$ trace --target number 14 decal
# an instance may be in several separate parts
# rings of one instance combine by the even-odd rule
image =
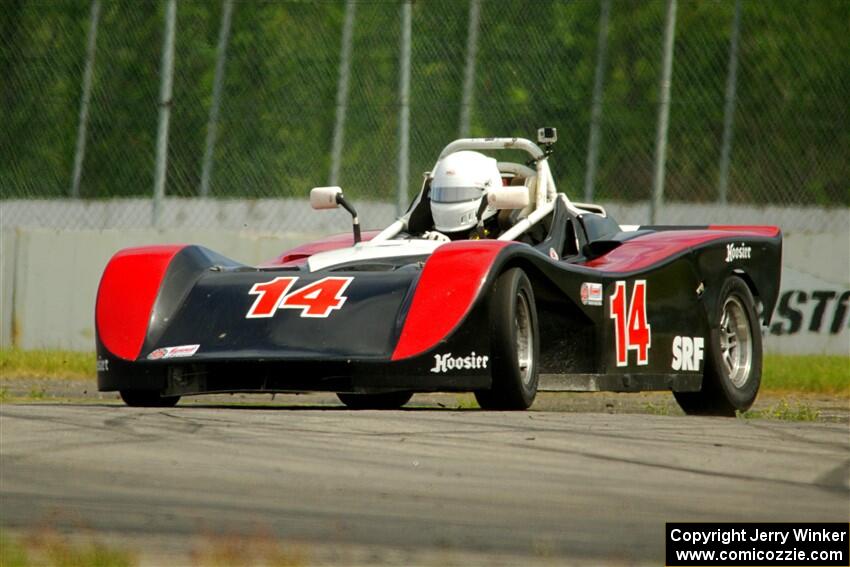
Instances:
[[[327,277],[309,284],[297,290],[290,292],[298,277],[277,277],[270,281],[254,284],[248,294],[259,295],[247,313],[246,318],[266,318],[274,316],[278,309],[301,309],[300,317],[317,318],[327,318],[333,310],[340,309],[347,299],[343,293],[353,279],[352,277]]]
[[[631,300],[627,302],[625,281],[616,281],[615,290],[611,298],[611,312],[610,317],[615,320],[615,330],[616,362],[618,367],[628,366],[629,361],[628,353],[631,349],[637,351],[637,365],[643,366],[648,364],[648,354],[651,344],[651,331],[650,326],[647,322],[646,307],[646,280],[635,280],[632,291]]]

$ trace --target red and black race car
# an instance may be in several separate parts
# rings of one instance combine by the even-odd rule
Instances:
[[[415,392],[474,392],[482,409],[528,409],[539,390],[582,391],[670,390],[687,414],[732,415],[751,406],[759,389],[762,366],[761,324],[768,323],[778,296],[782,237],[778,228],[770,226],[621,226],[600,206],[576,203],[557,191],[547,162],[552,146],[518,138],[457,139],[443,150],[434,170],[460,179],[458,186],[436,185],[435,173],[427,174],[421,191],[405,215],[384,230],[360,234],[358,218],[339,188],[315,188],[310,196],[314,208],[345,207],[354,215],[354,233],[303,245],[262,266],[247,266],[195,245],[154,246],[121,250],[110,260],[101,279],[96,304],[98,383],[100,391],[118,391],[131,406],[169,406],[188,393],[333,391],[351,408],[393,408],[403,406]],[[502,155],[520,150],[531,156],[526,164],[493,160],[500,178],[480,184],[447,166],[455,154],[486,152]],[[461,202],[475,204],[475,214],[458,217],[475,226],[457,234],[439,230],[445,210],[455,211]]]

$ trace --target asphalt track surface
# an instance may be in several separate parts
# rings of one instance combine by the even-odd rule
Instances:
[[[318,558],[349,562],[334,549],[367,549],[364,563],[500,563],[640,563],[663,564],[664,524],[669,521],[850,521],[850,438],[847,424],[589,413],[499,412],[438,410],[360,411],[272,406],[254,408],[193,406],[166,409],[134,409],[116,405],[5,405],[0,406],[0,526],[15,531],[46,524],[61,530],[85,529],[114,541],[129,541],[147,553],[178,553],[199,533],[244,533],[261,529],[286,542],[299,542]]]

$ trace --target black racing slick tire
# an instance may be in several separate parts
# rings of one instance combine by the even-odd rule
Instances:
[[[167,397],[161,396],[159,391],[153,390],[120,390],[120,395],[125,404],[132,407],[172,407],[176,405],[180,399],[180,396],[169,396]]]
[[[337,393],[337,396],[344,405],[351,409],[398,409],[405,405],[411,398],[414,393],[407,391],[400,391],[398,392],[393,392],[373,394]]]
[[[525,410],[531,406],[536,396],[538,385],[539,337],[537,313],[533,289],[527,276],[521,268],[512,268],[500,275],[494,284],[490,304],[490,322],[491,350],[490,364],[492,380],[491,389],[475,391],[475,396],[480,408],[490,410]]]
[[[702,389],[698,392],[673,392],[676,400],[685,413],[692,415],[735,416],[736,411],[745,411],[751,407],[759,391],[762,369],[762,336],[754,299],[746,283],[740,278],[733,276],[724,281],[712,318],[708,352],[705,363]]]

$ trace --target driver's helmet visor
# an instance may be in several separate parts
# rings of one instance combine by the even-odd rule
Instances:
[[[484,193],[484,189],[480,187],[474,187],[470,186],[464,187],[453,186],[451,187],[432,187],[430,194],[431,201],[439,203],[452,203],[476,200],[481,199]]]

